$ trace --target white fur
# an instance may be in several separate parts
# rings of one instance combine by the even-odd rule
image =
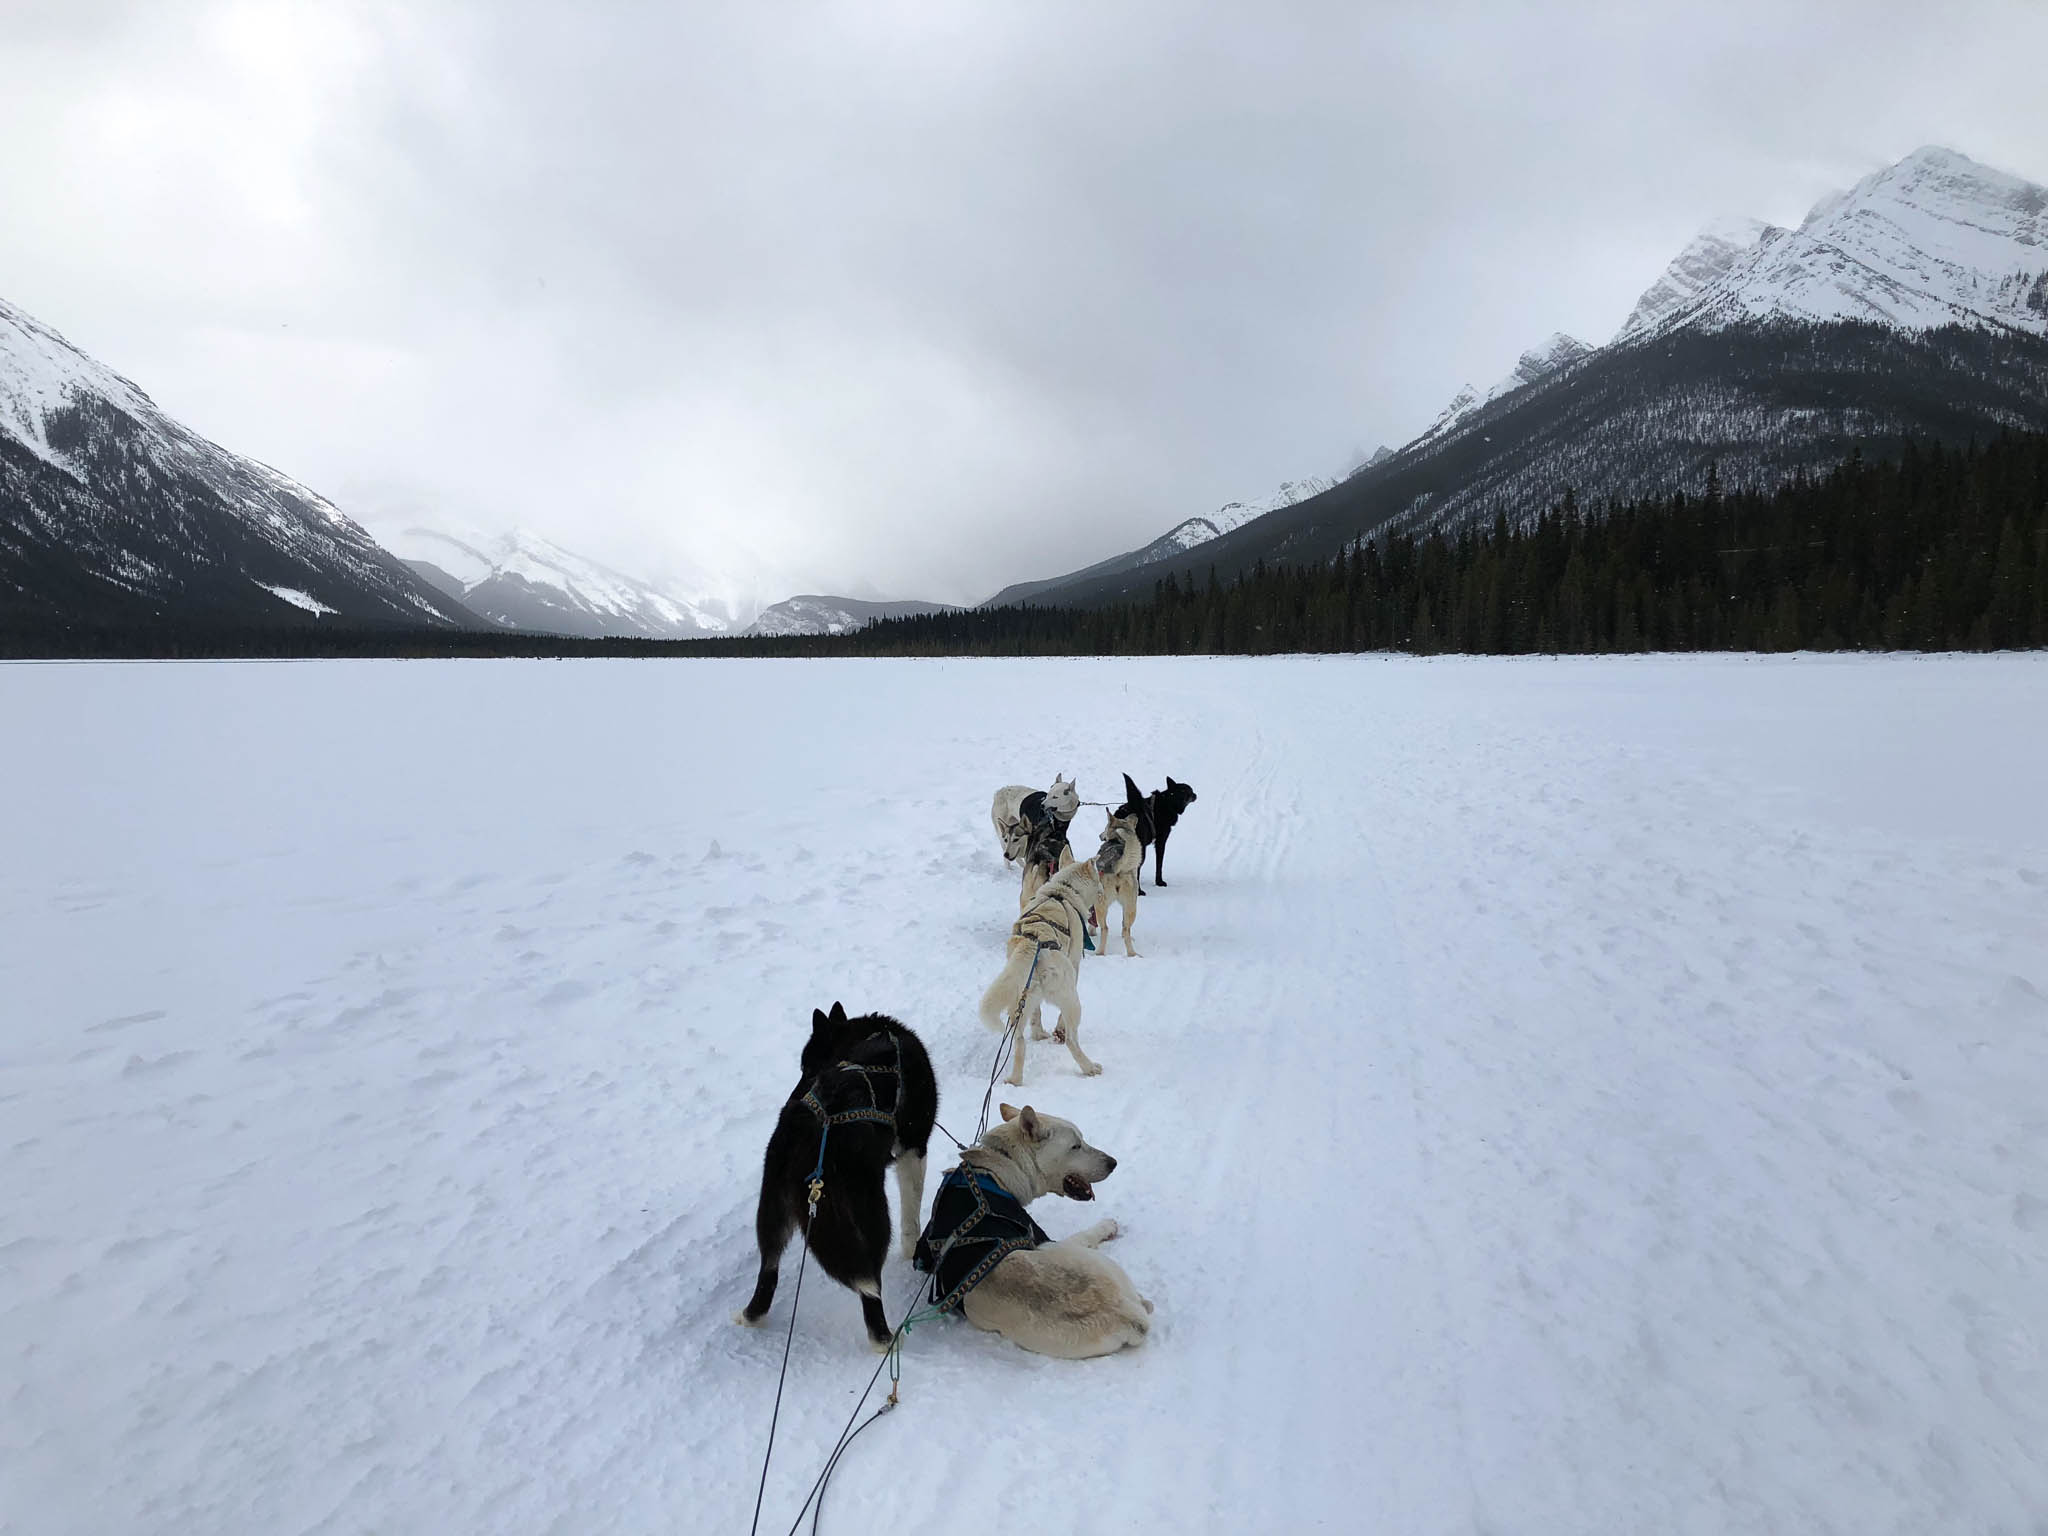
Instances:
[[[926,1154],[909,1151],[900,1151],[895,1164],[898,1187],[898,1209],[902,1256],[907,1260],[911,1257],[922,1228],[922,1210],[927,1161]]]
[[[1151,1325],[1152,1303],[1141,1296],[1121,1267],[1095,1250],[1119,1234],[1116,1222],[1106,1219],[1067,1239],[1007,1255],[962,1301],[962,1313],[972,1323],[1036,1353],[1067,1359],[1092,1358],[1143,1344]],[[1086,1143],[1071,1122],[1002,1105],[1003,1119],[964,1157],[1024,1203],[1060,1189],[1069,1173],[1093,1183],[1108,1174],[1115,1161]]]
[[[1084,1054],[1079,1041],[1081,1007],[1076,987],[1086,922],[1093,909],[1102,904],[1102,877],[1093,862],[1078,862],[1060,870],[1045,882],[1018,920],[1007,943],[1005,967],[981,998],[980,1017],[986,1026],[999,1032],[1009,1025],[1015,1026],[1012,1070],[1007,1080],[1015,1087],[1023,1084],[1027,1032],[1033,1038],[1045,1038],[1038,1019],[1041,1002],[1050,1001],[1060,1011],[1054,1038],[1065,1043],[1083,1075],[1098,1075],[1102,1068]]]

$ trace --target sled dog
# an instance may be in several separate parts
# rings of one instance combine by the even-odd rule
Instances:
[[[893,1335],[881,1302],[880,1281],[891,1233],[883,1170],[895,1163],[903,1255],[909,1256],[920,1232],[927,1145],[936,1116],[937,1086],[928,1055],[913,1030],[881,1013],[850,1018],[836,1001],[830,1014],[814,1010],[811,1035],[801,1054],[801,1079],[788,1097],[766,1148],[756,1222],[760,1267],[755,1292],[734,1321],[758,1325],[774,1300],[781,1257],[793,1233],[805,1233],[817,1267],[859,1294],[868,1337],[877,1350],[887,1349]],[[822,1179],[814,1217],[809,1208],[814,1172]]]
[[[1138,902],[1139,877],[1142,870],[1144,853],[1136,817],[1112,812],[1105,827],[1102,846],[1104,853],[1113,855],[1112,862],[1102,869],[1102,893],[1093,915],[1093,926],[1102,937],[1101,946],[1106,953],[1108,909],[1112,900],[1122,904],[1122,938],[1127,957],[1137,957],[1132,941],[1132,927]]]
[[[1067,833],[1068,823],[1047,816],[1036,822],[1020,819],[1017,825],[1025,830],[1025,847],[1019,906],[1020,912],[1027,908],[1045,882],[1060,869],[1072,865],[1073,855]]]
[[[1076,987],[1089,916],[1102,900],[1101,861],[1107,848],[1094,859],[1074,862],[1045,881],[1012,928],[1006,947],[1006,964],[981,999],[979,1014],[985,1026],[998,1032],[1013,1027],[1013,1064],[1008,1080],[1015,1087],[1023,1084],[1026,1037],[1045,1039],[1040,1019],[1041,1002],[1049,999],[1060,1012],[1054,1038],[1066,1044],[1083,1075],[1098,1075],[1102,1068],[1083,1053],[1078,1036],[1081,1008]]]
[[[1012,834],[1016,823],[1036,824],[1049,816],[1060,823],[1062,832],[1078,812],[1080,802],[1075,782],[1056,774],[1052,787],[1042,791],[1019,785],[1006,786],[995,792],[991,812],[993,824],[1007,863],[1019,857],[1012,850]]]
[[[1136,816],[1142,845],[1153,849],[1155,861],[1155,886],[1166,886],[1163,876],[1163,851],[1170,833],[1186,806],[1199,798],[1192,786],[1176,782],[1169,774],[1165,789],[1143,796],[1127,772],[1123,776],[1126,789],[1126,801],[1114,814]]]
[[[1151,1325],[1152,1303],[1140,1295],[1123,1268],[1097,1252],[1099,1245],[1119,1235],[1116,1221],[1104,1219],[1068,1239],[1050,1242],[1026,1215],[1029,1235],[967,1289],[958,1302],[967,1320],[1032,1352],[1064,1359],[1092,1358],[1143,1344]],[[1003,1103],[1000,1122],[963,1155],[962,1166],[946,1180],[983,1177],[1021,1206],[1054,1191],[1075,1200],[1093,1200],[1093,1184],[1114,1171],[1117,1159],[1087,1144],[1072,1122]],[[935,1201],[934,1224],[919,1245],[920,1267],[934,1268],[945,1236],[938,1231],[941,1204]],[[950,1281],[944,1262],[937,1263],[942,1286]]]

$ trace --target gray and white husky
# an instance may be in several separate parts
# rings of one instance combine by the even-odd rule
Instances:
[[[1122,939],[1127,957],[1137,957],[1132,938],[1132,929],[1139,899],[1139,882],[1144,856],[1137,817],[1111,812],[1106,822],[1102,846],[1104,855],[1113,854],[1112,862],[1097,865],[1103,877],[1103,893],[1093,914],[1094,925],[1101,935],[1100,946],[1106,954],[1108,909],[1112,900],[1122,905]]]
[[[1144,1343],[1151,1327],[1152,1302],[1142,1297],[1121,1267],[1096,1250],[1119,1233],[1117,1222],[1106,1219],[1067,1239],[1010,1253],[962,1298],[961,1309],[969,1321],[1036,1353],[1067,1359],[1092,1358]],[[1072,1122],[1003,1103],[1002,1120],[962,1156],[965,1163],[986,1174],[1023,1204],[1056,1191],[1074,1199],[1093,1200],[1093,1184],[1113,1172],[1117,1160],[1086,1143]]]
[[[1060,1013],[1053,1038],[1066,1044],[1083,1075],[1098,1075],[1102,1068],[1084,1053],[1078,1039],[1081,1008],[1076,985],[1088,926],[1094,910],[1105,902],[1101,862],[1114,863],[1121,850],[1106,843],[1095,859],[1078,861],[1062,869],[1044,882],[1011,929],[1004,968],[986,991],[978,1009],[983,1023],[997,1033],[1014,1024],[1013,1063],[1007,1082],[1022,1086],[1027,1038],[1045,1039],[1040,1017],[1041,1003],[1050,1000]]]

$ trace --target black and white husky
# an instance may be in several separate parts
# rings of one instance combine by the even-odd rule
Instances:
[[[889,1245],[890,1221],[883,1172],[893,1162],[897,1169],[902,1253],[908,1258],[920,1233],[926,1150],[937,1112],[937,1086],[928,1055],[913,1030],[887,1015],[871,1014],[850,1019],[837,1001],[829,1014],[814,1010],[811,1035],[801,1054],[801,1079],[787,1100],[766,1148],[756,1222],[760,1269],[755,1292],[735,1321],[754,1326],[766,1315],[775,1295],[781,1257],[792,1235],[804,1232],[819,1268],[860,1295],[868,1337],[878,1351],[887,1348],[893,1335],[880,1298],[880,1280]],[[814,1179],[820,1182],[815,1215],[809,1213]]]

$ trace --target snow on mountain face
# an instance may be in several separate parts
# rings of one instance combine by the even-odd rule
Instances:
[[[1182,553],[1206,543],[1273,511],[1292,505],[1329,489],[1337,482],[1323,477],[1309,476],[1299,480],[1283,482],[1278,491],[1271,496],[1250,501],[1233,501],[1206,515],[1190,518],[1177,525],[1144,551],[1135,564],[1147,564]]]
[[[1562,332],[1556,332],[1541,345],[1523,352],[1511,372],[1482,394],[1470,383],[1464,386],[1417,441],[1424,441],[1444,434],[1471,416],[1484,406],[1551,375],[1592,353],[1593,347]],[[1385,450],[1371,462],[1377,463],[1393,455]]]
[[[76,475],[81,471],[72,456],[52,446],[49,428],[53,419],[79,399],[98,397],[132,414],[155,413],[154,402],[132,383],[72,346],[53,330],[0,299],[0,427],[46,461]]]
[[[803,635],[831,635],[851,633],[884,619],[954,611],[951,605],[917,601],[873,601],[803,593],[764,608],[744,633],[751,636],[772,637]]]
[[[1690,303],[1764,242],[1784,235],[1784,231],[1756,219],[1718,219],[1694,237],[1641,297],[1616,336],[1617,342],[1655,328],[1661,321]]]
[[[461,585],[463,603],[472,611],[507,628],[584,636],[625,635],[658,638],[679,638],[726,632],[731,622],[708,603],[676,595],[620,573],[523,529],[499,535],[470,532],[459,535],[413,526],[386,540],[402,558],[439,569]]]
[[[2004,328],[2048,336],[2048,190],[1950,151],[1929,146],[1864,179],[1848,192],[1821,200],[1797,230],[1758,242],[1715,281],[1657,317],[1646,329],[1665,330],[1679,324],[1712,331],[1748,321],[1872,322],[1911,332],[1954,324]]]
[[[48,619],[119,623],[179,621],[214,624],[301,622],[309,615],[384,625],[467,625],[472,617],[417,578],[331,503],[272,468],[219,447],[164,414],[142,390],[19,309],[0,300],[0,610]]]

